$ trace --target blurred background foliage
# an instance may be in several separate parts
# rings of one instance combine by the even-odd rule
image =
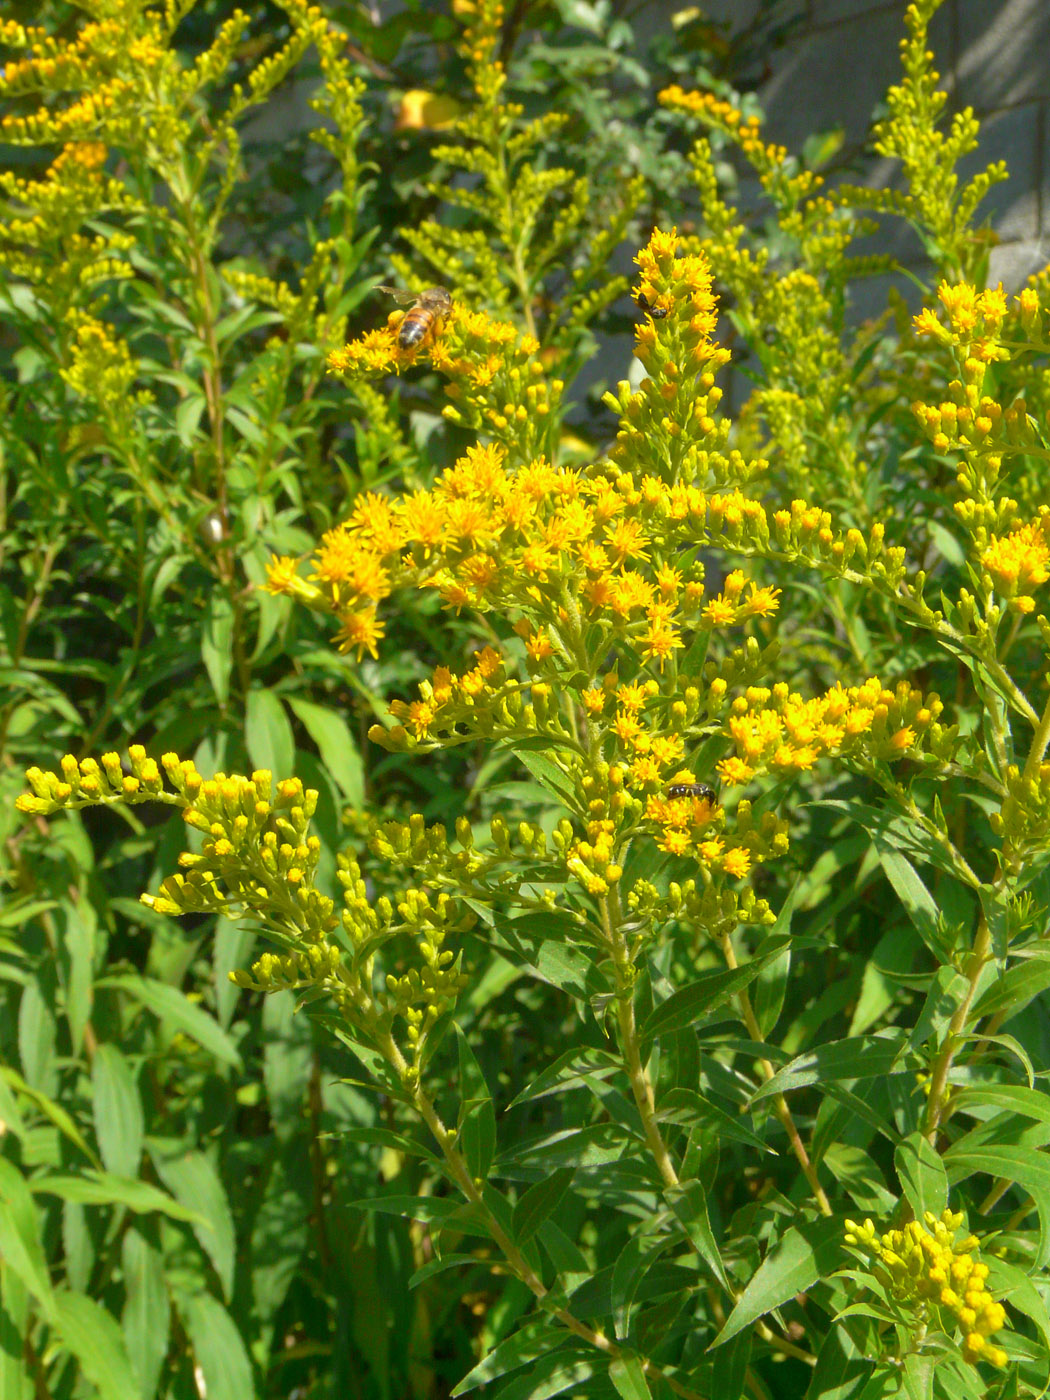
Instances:
[[[239,124],[240,152],[206,149],[213,121],[260,64],[295,36],[285,9],[257,3],[225,69],[193,99],[192,198],[154,184],[133,150],[110,150],[108,171],[137,195],[132,211],[86,210],[83,228],[118,230],[132,275],[106,293],[105,318],[134,355],[134,386],[153,395],[133,410],[73,391],[78,309],[99,309],[95,289],[20,272],[13,194],[6,190],[1,332],[0,815],[8,889],[2,914],[1,1186],[29,1254],[81,1300],[60,1323],[70,1349],[37,1354],[23,1327],[30,1302],[4,1274],[3,1396],[150,1395],[242,1400],[246,1395],[391,1399],[441,1396],[509,1330],[528,1299],[484,1265],[455,1290],[435,1271],[427,1226],[400,1218],[395,1199],[434,1188],[426,1162],[397,1149],[392,1106],[357,1084],[355,1063],[282,996],[245,998],[226,979],[251,956],[252,929],[157,920],[136,899],[175,864],[183,823],[142,809],[18,826],[12,808],[25,766],[140,743],[192,757],[201,770],[293,772],[322,793],[317,822],[328,852],[363,844],[372,820],[392,814],[547,817],[546,798],[511,759],[456,748],[420,762],[368,748],[365,730],[441,660],[465,660],[488,639],[478,622],[441,612],[436,596],[398,597],[378,659],[352,665],[332,652],[318,619],[256,590],[269,554],[304,552],[361,491],[425,486],[469,441],[441,415],[436,380],[416,371],[382,391],[326,376],[324,354],[387,316],[372,287],[403,272],[430,283],[417,232],[429,223],[471,231],[469,211],[450,197],[472,178],[440,151],[457,140],[447,121],[475,103],[475,79],[457,44],[474,7],[416,0],[397,11],[325,0],[324,17],[345,36],[360,103],[327,147],[310,138],[322,63],[310,46]],[[748,110],[793,22],[767,2],[749,27],[730,34],[690,6],[661,28],[643,6],[513,0],[498,45],[523,122],[561,113],[526,152],[533,169],[571,171],[538,218],[550,234],[571,205],[571,246],[532,280],[528,305],[506,293],[500,314],[545,327],[572,406],[562,455],[584,461],[609,447],[614,427],[599,395],[629,364],[631,256],[655,224],[713,236],[691,166],[692,135],[656,98],[672,82],[733,96]],[[790,1052],[835,1027],[862,1029],[888,994],[907,1018],[912,994],[865,977],[872,953],[903,974],[917,955],[906,921],[885,914],[885,877],[858,829],[798,801],[797,867],[765,867],[761,892],[777,908],[791,892],[796,933],[836,938],[800,956],[791,985],[767,978],[767,1015],[783,1008]],[[739,432],[770,451],[770,495],[799,490],[802,461],[821,505],[842,504],[845,524],[942,512],[938,480],[915,483],[899,465],[914,435],[901,385],[918,366],[900,310],[854,336],[846,321],[848,269],[839,268],[827,327],[844,341],[841,412],[862,424],[850,453],[879,469],[837,478],[840,443],[790,451],[756,408]],[[459,1018],[490,1084],[509,1102],[558,1046],[600,1045],[600,1030],[565,1007],[554,1025],[549,992],[481,941],[466,941],[465,964],[477,971]],[[921,674],[930,662],[843,588],[806,591],[795,581],[780,638],[785,678],[814,685],[886,669],[952,695],[962,677]],[[791,372],[793,327],[772,325],[715,260],[738,367],[767,387]],[[778,1163],[732,1141],[704,1144],[728,1214],[778,1187]],[[203,0],[181,18],[174,44],[185,66],[207,50],[236,7]],[[7,15],[72,43],[85,20],[74,5],[12,0]],[[799,266],[799,241],[757,205],[750,233],[786,274]],[[573,1097],[515,1108],[519,1138],[590,1112]],[[617,1257],[622,1226],[582,1217],[561,1227],[601,1262]],[[57,146],[7,144],[3,162],[21,180],[44,180]],[[720,192],[735,198],[747,172],[717,131],[712,165]],[[1012,1027],[1043,1064],[1050,1060],[1047,1022],[1035,1002]],[[805,1368],[786,1360],[763,1374],[768,1395],[801,1395]],[[572,276],[612,227],[616,242],[582,291]],[[126,1390],[113,1329],[119,1325],[135,1372]],[[945,520],[931,569],[954,567]],[[7,92],[6,112],[35,111],[38,96]],[[813,163],[833,157],[836,141],[816,133]],[[855,779],[839,776],[810,795],[839,796]],[[391,1212],[354,1210],[355,1201],[388,1196]]]

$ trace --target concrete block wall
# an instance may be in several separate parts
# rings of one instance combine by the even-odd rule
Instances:
[[[1031,273],[1050,263],[1050,0],[946,0],[931,24],[930,39],[942,85],[949,94],[949,113],[971,105],[982,124],[980,149],[959,167],[964,178],[996,159],[1006,160],[1010,179],[992,190],[977,215],[991,224],[1000,241],[991,254],[990,278],[1015,291]],[[796,151],[813,131],[841,126],[847,135],[844,155],[859,154],[877,104],[901,73],[899,50],[906,0],[786,0],[775,13],[799,20],[791,40],[769,57],[770,74],[759,94],[768,115],[767,136]],[[738,28],[755,13],[755,0],[710,0],[704,10]],[[879,185],[892,177],[892,162],[869,163],[862,178]],[[892,247],[896,255],[921,267],[921,251],[916,243],[910,248]]]

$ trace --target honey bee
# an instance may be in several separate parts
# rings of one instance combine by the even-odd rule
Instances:
[[[714,806],[717,802],[717,795],[713,788],[706,784],[698,783],[690,784],[679,783],[671,785],[668,789],[668,798],[692,797],[704,800]]]
[[[426,337],[436,334],[440,324],[450,311],[452,304],[450,293],[443,287],[435,286],[416,293],[380,285],[375,289],[392,296],[399,304],[414,303],[402,319],[398,329],[398,343],[401,349],[410,350],[420,345]]]
[[[651,304],[643,293],[639,291],[636,296],[636,303],[640,309],[647,313],[655,320],[666,318],[668,314],[668,310],[655,304]]]

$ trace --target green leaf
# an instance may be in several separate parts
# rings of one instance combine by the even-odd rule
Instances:
[[[934,1368],[937,1360],[932,1354],[910,1352],[905,1356],[902,1371],[904,1392],[910,1400],[933,1400]]]
[[[144,1138],[144,1119],[138,1087],[125,1058],[115,1045],[103,1043],[98,1046],[91,1066],[94,1126],[103,1162],[109,1172],[117,1177],[134,1178],[138,1173]]]
[[[893,849],[875,836],[875,843],[881,865],[916,931],[926,945],[940,962],[946,962],[952,952],[953,937],[941,926],[938,907],[913,865],[899,850]]]
[[[988,1016],[1001,1016],[1003,1022],[1018,1013],[1050,985],[1050,960],[1026,960],[1010,968],[1000,975],[978,1000],[971,1013],[971,1023]]]
[[[170,1309],[161,1252],[150,1245],[138,1229],[133,1226],[124,1232],[122,1243],[122,1265],[125,1293],[125,1300],[121,1321],[125,1342],[132,1367],[138,1379],[140,1400],[153,1400],[167,1351],[170,1332]]]
[[[346,801],[356,809],[365,806],[364,769],[360,753],[351,731],[343,717],[331,709],[295,695],[287,695],[287,702],[317,746],[322,764],[335,782]]]
[[[574,1173],[571,1168],[566,1167],[553,1170],[527,1189],[515,1205],[513,1213],[514,1239],[520,1244],[526,1243],[536,1232],[545,1220],[549,1218],[558,1208],[573,1179]]]
[[[355,1208],[373,1213],[394,1215],[427,1223],[442,1225],[463,1211],[464,1207],[459,1201],[433,1197],[402,1195],[390,1195],[364,1198],[350,1202]]]
[[[134,1178],[124,1178],[108,1173],[86,1170],[77,1176],[54,1175],[34,1177],[30,1184],[33,1194],[48,1194],[83,1204],[121,1205],[138,1214],[158,1212],[172,1218],[192,1223],[202,1221],[201,1213],[183,1205],[150,1183]]]
[[[767,1039],[780,1018],[790,974],[792,950],[790,940],[768,964],[764,964],[757,979],[752,997],[752,1007],[763,1039]],[[786,937],[790,933],[789,918],[783,932]],[[784,915],[783,908],[778,923],[779,928]]]
[[[87,1213],[80,1202],[66,1200],[62,1205],[62,1239],[65,1258],[65,1282],[72,1291],[83,1292],[88,1288],[97,1259],[95,1247],[87,1221]]]
[[[791,1227],[766,1257],[740,1296],[731,1314],[711,1345],[712,1349],[722,1345],[766,1314],[812,1286],[819,1279],[829,1275],[844,1262],[843,1221],[836,1219],[823,1219]]]
[[[1050,1318],[1044,1298],[1030,1276],[1016,1265],[990,1255],[985,1259],[989,1269],[988,1284],[993,1296],[1006,1302],[1023,1313],[1031,1320],[1042,1339],[1046,1352],[1050,1354]]]
[[[775,1150],[765,1142],[738,1117],[734,1117],[706,1099],[698,1091],[676,1086],[660,1097],[657,1104],[656,1118],[658,1122],[667,1122],[689,1127],[705,1127],[715,1129],[721,1141],[734,1140],[745,1144],[756,1151],[775,1154]]]
[[[729,970],[717,970],[701,974],[692,983],[669,997],[654,1009],[641,1028],[642,1040],[649,1041],[690,1026],[751,983],[765,967],[776,959],[790,939],[768,940],[762,953],[743,966]]]
[[[1030,1195],[1037,1211],[1040,1232],[1035,1254],[1035,1267],[1042,1269],[1050,1259],[1050,1160],[1044,1152],[1034,1147],[990,1143],[968,1148],[965,1140],[945,1152],[944,1159],[950,1182],[954,1185],[976,1172],[986,1172],[992,1179],[1001,1178],[1014,1182]]]
[[[21,1116],[16,1099],[10,1088],[6,1078],[0,1072],[0,1122],[3,1126],[4,1131],[11,1132],[19,1139],[24,1139],[26,1128]]]
[[[885,1036],[863,1036],[829,1043],[806,1052],[785,1065],[753,1094],[750,1102],[754,1103],[773,1094],[827,1082],[852,1081],[888,1075],[894,1069],[905,1043],[901,1033],[893,1032]]]
[[[268,1106],[278,1138],[282,1142],[291,1140],[302,1132],[304,1098],[314,1060],[314,1035],[309,1017],[296,1014],[296,996],[291,990],[282,990],[266,997],[262,1009],[263,1039],[263,1076]]]
[[[903,1193],[911,1206],[915,1218],[921,1221],[928,1210],[939,1218],[948,1204],[948,1183],[947,1174],[941,1157],[921,1133],[915,1131],[896,1147],[894,1162]]]
[[[623,1356],[612,1361],[609,1368],[609,1376],[623,1400],[651,1400],[651,1395],[641,1361],[635,1356]]]
[[[291,724],[279,697],[273,690],[253,686],[247,695],[245,730],[245,740],[253,768],[269,770],[276,781],[289,777],[294,771],[295,744]]]
[[[177,1299],[178,1310],[199,1366],[203,1383],[201,1390],[210,1400],[245,1400],[255,1394],[251,1365],[241,1334],[230,1315],[218,1299],[207,1293],[202,1292]]]
[[[93,1164],[97,1165],[98,1161],[91,1147],[84,1138],[70,1114],[46,1095],[30,1086],[17,1071],[7,1066],[0,1065],[0,1076],[23,1096],[31,1101]]]
[[[475,1180],[487,1178],[495,1151],[496,1139],[495,1113],[490,1093],[480,1066],[460,1028],[456,1026],[459,1057],[459,1083],[460,1109],[457,1127],[459,1146],[465,1157],[471,1175]]]
[[[910,915],[913,909],[919,922],[914,925],[919,932],[928,931],[930,913],[936,921],[936,907],[914,869],[912,860],[931,865],[954,878],[962,878],[947,848],[920,824],[904,814],[854,801],[847,802],[840,799],[821,799],[811,805],[837,811],[866,830],[871,838],[888,877],[896,889],[898,881],[904,891],[903,902]],[[938,934],[936,954],[939,962],[946,961],[951,949],[942,947],[945,940]],[[882,860],[885,853],[897,853],[904,860],[904,866],[891,860],[889,869]]]
[[[415,1271],[408,1282],[408,1287],[413,1290],[433,1276],[451,1269],[460,1267],[477,1269],[479,1264],[478,1256],[471,1254],[457,1254],[453,1253],[433,1259]]]
[[[24,1342],[29,1326],[29,1293],[20,1277],[13,1268],[1,1268],[0,1273],[0,1395],[6,1400],[29,1400],[32,1392],[32,1379],[27,1370],[24,1359]]]
[[[592,1271],[585,1256],[576,1244],[558,1225],[553,1219],[547,1219],[541,1226],[536,1236],[549,1257],[557,1273],[562,1276],[563,1282],[572,1275],[580,1279],[590,1277]]]
[[[139,1393],[139,1387],[124,1342],[123,1336],[114,1318],[98,1303],[83,1294],[63,1291],[54,1294],[55,1308],[54,1326],[63,1345],[76,1359],[84,1375],[96,1388],[102,1400],[128,1400]]]
[[[564,1345],[565,1334],[563,1329],[540,1317],[525,1322],[517,1331],[493,1348],[453,1389],[451,1397],[457,1397],[481,1385],[489,1384],[503,1375],[549,1353],[557,1351]]]
[[[722,1400],[739,1400],[744,1395],[753,1339],[753,1331],[744,1330],[715,1352],[713,1367],[712,1393]]]
[[[952,1098],[953,1113],[992,1108],[1015,1113],[1043,1123],[1050,1123],[1050,1094],[1020,1085],[1005,1085],[983,1084],[977,1087],[963,1087],[954,1092]]]
[[[701,1182],[694,1179],[664,1189],[663,1195],[694,1249],[716,1279],[727,1292],[732,1293],[733,1289],[728,1277],[710,1225],[706,1193]]]
[[[578,1388],[581,1394],[587,1394],[587,1384],[601,1367],[601,1359],[592,1356],[580,1357],[576,1349],[564,1348],[537,1361],[526,1374],[515,1378],[500,1389],[500,1400],[546,1400],[550,1397]]]
[[[83,1043],[84,1031],[91,1012],[97,916],[93,905],[84,899],[78,902],[63,901],[61,908],[63,924],[59,954],[60,963],[65,967],[66,1001],[65,1007],[72,1045],[80,1047]]]
[[[296,1144],[290,1153],[275,1155],[266,1181],[265,1192],[252,1224],[251,1235],[251,1290],[253,1315],[265,1324],[274,1318],[298,1272],[309,1244],[313,1183],[310,1164]]]
[[[913,964],[917,947],[912,928],[899,922],[886,931],[880,939],[864,969],[860,991],[848,1030],[848,1036],[854,1037],[862,1034],[879,1021],[895,1002],[899,985],[896,974],[908,974]]]
[[[896,1382],[889,1367],[877,1368],[873,1359],[858,1348],[846,1326],[841,1322],[832,1324],[821,1345],[804,1400],[860,1400],[873,1374],[882,1374],[890,1388],[896,1389]]]
[[[251,954],[257,935],[252,928],[233,920],[219,919],[216,926],[213,941],[213,970],[215,1002],[218,1020],[222,1029],[227,1030],[242,992],[229,978],[230,972],[247,966],[251,960]]]
[[[930,982],[925,1000],[909,1036],[909,1045],[917,1050],[931,1044],[936,1047],[941,1044],[956,1010],[971,989],[968,979],[951,966],[943,966],[936,970]]]
[[[232,1294],[235,1258],[235,1241],[233,1220],[223,1183],[209,1159],[201,1152],[194,1150],[168,1155],[167,1144],[148,1138],[147,1143],[157,1172],[164,1184],[180,1204],[195,1214],[192,1229],[201,1247],[212,1263],[227,1298]]]
[[[418,1157],[439,1167],[439,1159],[429,1148],[404,1134],[395,1132],[390,1129],[366,1126],[362,1127],[351,1126],[340,1130],[339,1135],[344,1141],[361,1143],[372,1146],[387,1148],[410,1157]]]
[[[500,1162],[502,1167],[523,1163],[549,1171],[559,1166],[586,1168],[606,1166],[623,1158],[631,1139],[623,1125],[611,1122],[601,1122],[582,1128],[563,1129],[539,1140],[529,1139],[520,1146],[501,1155]]]
[[[187,1035],[221,1062],[238,1069],[242,1068],[240,1056],[232,1040],[207,1011],[191,1002],[179,989],[164,982],[129,973],[119,973],[100,978],[96,985],[100,987],[112,987],[124,991],[160,1018]]]
[[[578,805],[578,797],[571,778],[544,753],[531,750],[515,744],[514,754],[533,777],[558,804],[566,806],[575,811]]]
[[[18,1034],[19,1056],[26,1081],[39,1093],[51,1097],[56,1090],[57,1080],[55,1069],[56,1039],[56,1022],[49,989],[46,993],[41,983],[42,972],[28,983],[22,995],[18,1011]]]
[[[3,1273],[10,1271],[15,1273],[49,1318],[55,1317],[55,1301],[41,1240],[41,1220],[28,1186],[20,1171],[5,1158],[0,1157],[0,1258],[3,1262]]]
[[[610,1289],[610,1308],[613,1314],[616,1339],[621,1342],[629,1335],[631,1323],[631,1312],[637,1290],[649,1269],[656,1263],[670,1242],[670,1237],[666,1237],[654,1247],[645,1242],[636,1235],[627,1239],[617,1255],[613,1268]]]
[[[206,615],[201,633],[201,656],[218,703],[222,708],[228,702],[230,693],[230,680],[233,663],[233,639],[234,617],[232,604],[228,593],[220,587],[209,589]]]
[[[596,969],[591,958],[570,940],[580,932],[575,922],[559,914],[534,913],[515,920],[500,920],[493,928],[494,935],[520,959],[535,971],[538,977],[578,1000],[588,1002],[592,995],[607,990],[607,985]],[[481,906],[475,906],[482,917],[486,913]]]
[[[931,516],[924,521],[924,525],[937,549],[944,559],[956,569],[962,569],[966,561],[966,555],[963,546],[953,533],[941,522]]]
[[[588,1080],[595,1077],[603,1078],[620,1072],[621,1066],[617,1059],[605,1051],[591,1047],[584,1047],[566,1051],[538,1074],[530,1084],[518,1094],[507,1108],[514,1108],[523,1103],[555,1093],[586,1086]]]

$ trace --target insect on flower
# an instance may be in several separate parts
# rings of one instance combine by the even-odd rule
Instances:
[[[663,319],[668,315],[668,309],[649,302],[643,292],[639,291],[636,297],[636,303],[640,309],[648,313],[654,320]]]
[[[450,294],[444,287],[435,286],[416,293],[379,285],[375,289],[391,296],[400,304],[414,303],[401,321],[398,330],[398,343],[401,349],[410,350],[438,332],[441,323],[451,310],[452,302]]]
[[[713,805],[717,804],[717,794],[713,788],[706,784],[698,783],[675,783],[668,788],[668,798],[694,797],[706,801]]]

